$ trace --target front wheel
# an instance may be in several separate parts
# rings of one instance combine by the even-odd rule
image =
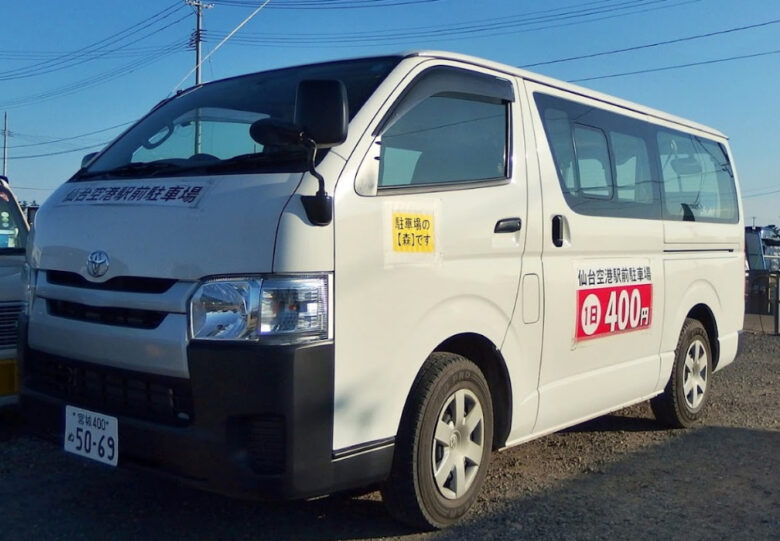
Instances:
[[[687,319],[682,329],[675,354],[675,361],[670,379],[663,393],[651,400],[651,407],[657,419],[675,428],[685,428],[695,425],[701,418],[710,393],[711,385],[712,358],[709,338],[706,330],[698,320]]]
[[[458,355],[448,353],[436,352],[429,357],[414,384],[405,408],[399,431],[391,475],[382,490],[383,497],[390,513],[398,520],[420,529],[441,528],[453,523],[466,513],[476,499],[486,474],[491,452],[493,432],[493,416],[491,396],[484,376],[474,363]]]

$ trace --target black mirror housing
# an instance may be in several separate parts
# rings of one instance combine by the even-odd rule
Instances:
[[[303,132],[316,143],[318,148],[329,148],[341,144],[346,140],[349,122],[347,93],[344,84],[338,80],[303,80],[298,85],[294,118],[294,124],[300,127]]]
[[[300,145],[302,142],[302,134],[300,129],[290,123],[270,118],[263,118],[253,123],[250,127],[250,136],[256,142],[264,146],[279,146]]]
[[[98,152],[93,152],[84,156],[81,161],[81,168],[84,168],[97,156]]]

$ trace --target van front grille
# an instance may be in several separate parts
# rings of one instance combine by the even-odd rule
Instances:
[[[0,348],[6,348],[15,347],[17,342],[17,331],[18,319],[23,307],[23,303],[0,303]]]
[[[100,324],[146,329],[153,329],[159,327],[167,313],[158,311],[110,307],[97,307],[66,301],[48,299],[47,303],[49,314],[59,317]]]
[[[249,424],[248,457],[251,468],[258,474],[279,474],[285,470],[285,455],[286,451],[284,419],[280,416],[274,415],[253,417]]]
[[[185,426],[191,424],[193,417],[193,403],[190,383],[187,379],[137,372],[78,361],[36,351],[26,350],[23,369],[24,385],[30,389],[64,401],[68,404],[98,411],[109,415],[130,417],[175,426]]]
[[[177,281],[173,279],[123,276],[115,277],[101,283],[91,282],[79,274],[72,272],[49,270],[45,272],[49,284],[87,289],[142,293],[162,294],[169,290]]]

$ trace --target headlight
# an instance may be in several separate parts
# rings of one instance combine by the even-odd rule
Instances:
[[[314,277],[280,277],[258,278],[219,279],[203,283],[192,297],[190,304],[190,324],[193,338],[215,340],[252,340],[278,344],[291,344],[328,338],[328,281],[326,276]]]

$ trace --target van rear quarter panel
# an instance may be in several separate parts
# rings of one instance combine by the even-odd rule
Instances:
[[[697,224],[720,239],[717,245],[701,241],[695,242],[694,228],[684,228],[691,233],[688,243],[667,243],[664,255],[664,269],[666,288],[666,297],[661,351],[662,355],[662,365],[658,386],[659,390],[663,388],[670,375],[674,358],[674,353],[684,321],[692,309],[698,305],[705,305],[712,314],[717,333],[712,339],[734,342],[741,328],[744,315],[744,252],[742,228],[742,223],[726,225],[716,224]],[[733,361],[733,348],[722,348],[722,353],[728,357],[718,359],[718,369]],[[677,241],[685,239],[683,227],[672,233]],[[684,224],[666,223],[664,227],[668,230]]]
[[[740,193],[739,181],[727,139],[692,130],[694,134],[716,141],[725,149],[732,167],[737,196],[739,219],[734,224],[664,221],[664,271],[667,286],[661,354],[662,363],[658,390],[663,389],[671,373],[675,350],[684,321],[692,309],[699,304],[705,305],[712,314],[717,335],[710,338],[720,342],[720,356],[717,360],[716,369],[721,369],[734,360],[738,335],[742,328],[744,316],[744,272],[745,266],[744,215]]]

